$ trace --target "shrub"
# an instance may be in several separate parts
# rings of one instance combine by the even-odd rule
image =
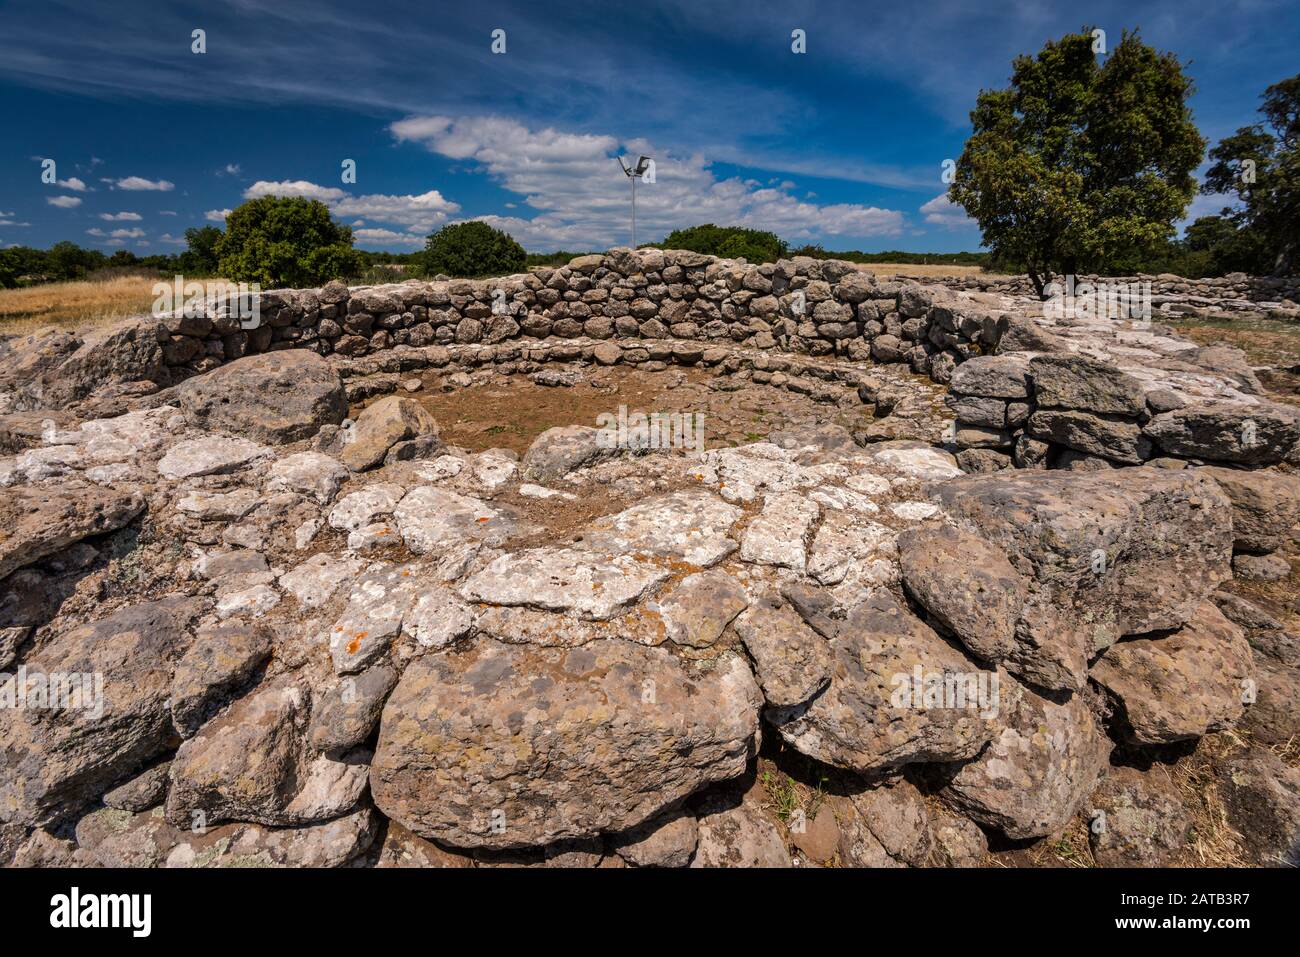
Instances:
[[[483,277],[523,272],[528,254],[509,234],[480,221],[470,221],[445,226],[429,236],[424,254],[424,270],[427,275],[432,276],[440,273],[456,277]]]
[[[710,223],[698,226],[672,231],[658,246],[665,249],[683,249],[724,258],[743,258],[752,263],[772,262],[785,256],[788,249],[787,244],[778,238],[774,233],[735,226],[720,227]]]
[[[219,272],[229,280],[239,282],[259,282],[264,288],[317,286],[334,279],[355,275],[362,269],[362,257],[352,246],[351,228],[333,221],[326,206],[321,202],[300,197],[264,197],[243,203],[228,215],[226,232],[215,245]]]

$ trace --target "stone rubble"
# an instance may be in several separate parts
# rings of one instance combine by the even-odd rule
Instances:
[[[755,267],[679,251],[619,250],[522,277],[264,293],[264,326],[245,333],[201,323],[42,340],[46,358],[0,355],[0,385],[14,449],[0,465],[0,666],[32,676],[99,675],[102,708],[0,708],[0,863],[153,866],[929,866],[977,865],[999,844],[1047,839],[1105,812],[1089,846],[1101,865],[1174,861],[1190,839],[1185,807],[1151,763],[1168,749],[1255,721],[1260,740],[1289,741],[1299,658],[1288,617],[1235,595],[1233,579],[1294,553],[1300,498],[1291,472],[1300,422],[1233,364],[1160,331],[1040,321],[989,308],[991,295],[880,280],[852,265],[801,259]],[[420,368],[473,378],[484,365],[537,375],[546,361],[605,371],[653,362],[708,365],[742,384],[800,391],[876,419],[858,432],[824,423],[698,454],[608,446],[585,424],[545,431],[525,454],[453,448],[405,381]],[[1274,854],[1297,822],[1294,771],[1260,758],[1235,777],[1230,797],[1248,813],[1267,813]],[[770,754],[792,755],[840,785],[805,820],[774,812]],[[957,422],[946,439],[923,399],[946,385]],[[109,347],[116,358],[102,387],[86,387],[90,357]],[[632,503],[600,508],[610,489],[637,490]],[[496,285],[508,291],[505,317],[487,307]],[[53,401],[48,429],[24,419]],[[347,402],[373,400],[351,421]]]

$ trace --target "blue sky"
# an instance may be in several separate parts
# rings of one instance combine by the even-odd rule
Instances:
[[[1190,61],[1196,121],[1211,141],[1255,120],[1263,88],[1297,72],[1300,6],[1292,0],[1233,2],[932,2],[911,4],[773,2],[545,3],[305,2],[286,0],[187,3],[0,1],[0,243],[45,246],[59,240],[144,254],[182,249],[185,228],[215,220],[246,198],[269,193],[317,196],[354,229],[361,248],[409,251],[443,223],[479,217],[508,230],[530,250],[593,249],[628,242],[628,186],[613,157],[643,152],[656,157],[657,182],[638,188],[639,240],[658,240],[671,228],[709,221],[770,229],[794,243],[816,242],[834,249],[946,251],[978,248],[979,230],[943,200],[942,163],[960,154],[977,90],[1006,84],[1012,57],[1085,25],[1101,27],[1114,42],[1125,28],[1140,28],[1145,41]],[[55,159],[58,184],[41,183],[41,159]],[[791,53],[791,30],[805,30],[807,53]],[[205,30],[207,53],[191,52],[195,29]],[[490,52],[495,29],[505,30],[505,54]],[[340,180],[346,159],[356,161],[356,184]],[[1201,197],[1192,216],[1222,205]]]

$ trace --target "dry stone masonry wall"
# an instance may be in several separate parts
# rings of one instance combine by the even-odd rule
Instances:
[[[1295,455],[1300,428],[1293,409],[1270,402],[1241,352],[1231,348],[1200,348],[1157,323],[1052,317],[1030,296],[961,291],[909,281],[882,281],[850,263],[801,257],[758,266],[680,251],[614,249],[607,254],[579,257],[566,266],[495,279],[424,281],[350,289],[337,281],[319,289],[270,291],[261,295],[260,325],[247,330],[221,309],[204,315],[131,320],[81,339],[67,332],[31,337],[0,360],[0,410],[59,408],[92,396],[102,409],[251,354],[301,347],[332,358],[343,367],[393,372],[461,362],[506,364],[580,358],[607,364],[670,361],[744,367],[753,379],[807,392],[827,377],[847,379],[869,404],[878,402],[871,368],[892,365],[950,387],[955,422],[948,439],[970,472],[1014,467],[1106,468],[1152,461],[1195,460],[1255,466],[1277,463]],[[1273,281],[1229,279],[1203,282],[1236,292]],[[839,369],[831,373],[798,357],[827,361]],[[876,428],[875,438],[893,437],[889,428]]]

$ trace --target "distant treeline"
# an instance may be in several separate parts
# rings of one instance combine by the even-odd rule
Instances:
[[[0,287],[9,288],[46,282],[104,278],[141,273],[170,277],[177,274],[195,278],[220,276],[240,281],[241,276],[222,273],[217,249],[224,232],[213,225],[186,230],[187,249],[178,253],[139,256],[125,249],[108,254],[64,240],[45,250],[21,246],[0,249]],[[1018,274],[1025,271],[1023,264],[1001,259],[989,252],[934,253],[893,250],[874,252],[828,250],[817,244],[793,247],[773,233],[736,226],[728,227],[705,224],[669,233],[662,242],[643,245],[653,248],[686,249],[704,254],[762,263],[795,256],[842,260],[865,264],[958,265],[979,267],[990,272]],[[490,256],[459,269],[431,260],[429,249],[403,253],[357,250],[333,270],[340,278],[353,283],[381,283],[428,277],[442,272],[477,276],[513,272],[528,267],[561,265],[595,251],[561,251],[495,260]],[[1223,270],[1213,251],[1223,238],[1206,232],[1213,223],[1197,221],[1182,240],[1154,244],[1145,256],[1125,263],[1123,273],[1175,273],[1192,279],[1222,274]],[[462,237],[451,242],[457,251],[476,253],[484,237]],[[324,282],[325,271],[301,281]],[[475,223],[471,234],[490,230],[485,224]]]

